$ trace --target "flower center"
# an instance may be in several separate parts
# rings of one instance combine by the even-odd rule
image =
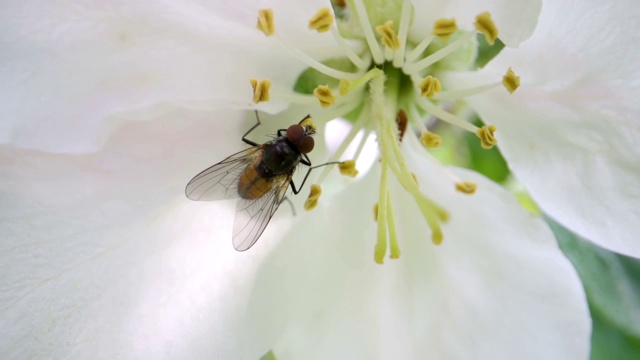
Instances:
[[[389,247],[390,258],[395,259],[401,255],[390,188],[390,173],[414,200],[421,214],[431,230],[431,241],[437,245],[441,244],[445,236],[440,225],[450,217],[444,206],[435,202],[423,192],[403,157],[400,146],[404,136],[413,136],[418,132],[420,142],[428,149],[438,148],[444,140],[430,126],[434,119],[475,134],[483,148],[490,149],[497,144],[494,134],[497,130],[493,125],[477,126],[447,109],[466,97],[490,90],[503,85],[511,94],[519,87],[519,79],[511,69],[498,81],[471,88],[454,89],[444,88],[437,76],[444,71],[471,71],[479,48],[478,33],[492,46],[500,34],[490,14],[486,12],[478,15],[475,22],[460,30],[455,19],[438,19],[430,32],[417,40],[408,36],[413,14],[412,2],[404,0],[400,9],[368,6],[365,0],[354,0],[334,7],[321,9],[309,19],[309,29],[331,34],[344,57],[317,60],[279,37],[275,25],[276,14],[270,9],[260,11],[256,27],[309,67],[301,74],[295,87],[289,93],[270,93],[270,80],[250,80],[254,90],[253,99],[255,103],[277,98],[296,103],[306,104],[317,102],[328,111],[315,116],[316,120],[326,121],[339,117],[351,120],[353,127],[343,143],[328,161],[337,161],[360,130],[375,132],[378,143],[381,171],[378,201],[374,208],[378,233],[374,251],[374,261],[382,263]],[[478,185],[458,178],[446,170],[442,170],[451,178],[452,186],[463,194],[474,194]],[[341,173],[356,176],[355,164],[365,142],[365,136],[356,150],[355,160],[341,163]],[[304,208],[311,209],[316,206],[321,192],[319,185],[314,185]],[[331,169],[325,168],[317,182],[322,182]],[[425,152],[428,161],[438,161]],[[413,131],[405,131],[410,126]]]

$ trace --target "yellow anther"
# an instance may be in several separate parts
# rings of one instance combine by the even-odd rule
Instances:
[[[452,34],[456,32],[458,28],[455,19],[446,19],[442,18],[437,20],[434,24],[433,34],[439,38],[445,40],[449,38]]]
[[[358,171],[355,166],[356,166],[356,162],[353,160],[348,160],[342,162],[338,164],[339,170],[342,175],[353,177],[357,176],[358,172]]]
[[[273,11],[272,9],[260,9],[258,16],[257,28],[261,31],[267,36],[272,36],[275,32],[275,25]]]
[[[318,199],[322,193],[322,190],[320,185],[316,184],[312,184],[310,188],[310,194],[308,198],[311,199]]]
[[[440,136],[434,133],[428,131],[423,133],[422,133],[420,137],[420,142],[427,148],[435,148],[439,147],[442,143],[442,140]]]
[[[374,212],[374,221],[378,222],[378,211],[379,205],[377,202],[374,206],[373,210]]]
[[[310,189],[310,193],[304,205],[304,209],[308,211],[312,210],[317,206],[319,197],[322,193],[322,190],[320,186],[316,184],[312,184]]]
[[[342,79],[339,83],[339,94],[342,96],[347,95],[351,90],[352,83],[350,80]]]
[[[252,86],[253,90],[253,102],[257,103],[265,101],[269,101],[269,93],[271,82],[267,79],[260,81],[256,79],[251,79],[250,82]]]
[[[474,194],[477,188],[477,184],[474,183],[469,181],[462,181],[464,182],[457,183],[455,184],[457,192],[458,191],[467,194]]]
[[[309,21],[309,29],[316,30],[321,33],[328,31],[331,27],[334,21],[334,17],[332,11],[327,7],[326,7],[319,10]]]
[[[495,139],[494,132],[498,129],[493,125],[486,125],[476,131],[476,135],[481,141],[481,146],[485,149],[491,149],[497,144],[497,140]]]
[[[520,77],[516,75],[512,69],[513,68],[509,68],[505,75],[503,77],[502,83],[505,88],[511,93],[513,93],[520,85]]]
[[[484,12],[476,16],[476,21],[474,25],[477,31],[485,35],[486,40],[488,44],[493,45],[499,34],[498,30],[489,12]]]
[[[320,103],[321,107],[325,108],[329,107],[335,103],[336,98],[332,91],[329,87],[324,85],[320,85],[314,89],[314,94]]]
[[[306,118],[302,120],[299,124],[300,125],[307,128],[310,132],[315,133],[317,130],[312,118],[309,116],[306,117]]]
[[[396,50],[400,48],[400,42],[394,29],[393,28],[393,21],[389,20],[385,24],[377,26],[376,29],[377,33],[381,36],[381,42],[388,48],[392,50]]]
[[[430,99],[434,97],[437,93],[441,92],[441,84],[439,80],[429,74],[418,86],[421,91],[421,96],[424,96]]]

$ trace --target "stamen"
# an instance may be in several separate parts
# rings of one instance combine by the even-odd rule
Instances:
[[[365,97],[363,93],[358,93],[354,94],[351,94],[344,97],[340,98],[336,101],[336,105],[331,107],[327,110],[322,113],[323,118],[327,120],[335,119],[350,113],[354,110],[362,105],[363,98]]]
[[[417,86],[421,89],[421,96],[424,96],[430,99],[434,97],[437,93],[441,92],[441,84],[439,80],[433,76],[429,75]]]
[[[446,40],[454,33],[458,30],[457,24],[455,19],[451,18],[452,19],[446,19],[442,18],[437,20],[434,24],[433,34],[442,40]]]
[[[403,72],[406,74],[412,74],[416,73],[425,69],[429,66],[446,57],[463,46],[467,42],[472,40],[475,35],[475,32],[468,32],[453,42],[441,49],[421,60],[415,63],[407,64],[403,67]]]
[[[494,132],[498,129],[493,125],[486,125],[475,132],[477,136],[481,141],[481,146],[485,149],[491,149],[497,144],[497,140],[495,139]]]
[[[393,59],[393,65],[399,68],[404,65],[404,57],[406,45],[406,41],[409,27],[411,20],[411,2],[408,0],[404,0],[402,6],[400,22],[398,37],[399,39],[400,47],[398,51],[394,52]]]
[[[309,116],[306,118],[298,124],[308,129],[310,132],[315,133],[317,132],[317,129],[315,124],[311,116]]]
[[[334,69],[318,61],[296,48],[283,41],[279,41],[280,44],[299,60],[308,66],[324,74],[337,79],[353,79],[357,78],[361,75],[357,73],[352,73]]]
[[[388,48],[392,50],[396,50],[400,48],[400,42],[396,33],[393,28],[393,21],[388,20],[385,24],[377,26],[376,30],[381,37],[381,42]]]
[[[356,162],[353,160],[347,160],[338,164],[339,170],[342,175],[353,177],[357,176],[358,172],[356,168]]]
[[[338,160],[342,156],[357,134],[362,128],[363,124],[367,119],[366,117],[360,116],[338,148],[330,157],[329,162],[333,162]],[[325,167],[318,178],[318,182],[322,183],[329,174],[331,170],[329,167]],[[329,118],[334,118],[338,116],[333,116]],[[342,113],[347,113],[346,111]]]
[[[358,160],[367,141],[368,137],[370,133],[370,130],[365,130],[363,134],[363,136],[359,143],[357,148],[353,157],[356,162]]]
[[[334,21],[334,17],[332,11],[327,7],[326,7],[319,10],[309,21],[309,29],[316,30],[320,33],[328,31],[331,27]]]
[[[503,86],[511,93],[513,93],[520,85],[520,77],[515,74],[511,67],[510,67],[506,73],[503,77],[503,81],[502,82]]]
[[[405,57],[406,62],[411,63],[417,59],[424,51],[428,46],[436,37],[434,34],[429,34],[408,54]]]
[[[339,94],[342,96],[347,95],[351,90],[353,82],[349,80],[343,79],[339,81]]]
[[[475,186],[472,182],[463,181],[455,174],[432,155],[428,152],[421,152],[422,157],[439,169],[439,171],[451,179],[452,182],[456,184],[472,184]],[[468,187],[472,185],[467,185]]]
[[[270,91],[270,96],[274,99],[282,100],[292,104],[307,105],[314,105],[318,103],[318,99],[312,95],[299,93],[291,91],[292,92],[282,92]]]
[[[356,14],[358,18],[366,40],[369,47],[375,63],[382,64],[384,60],[382,52],[378,44],[372,29],[372,27],[367,14],[366,9],[362,0],[353,0],[354,6],[355,4]]]
[[[269,93],[271,82],[267,79],[260,81],[256,79],[249,79],[253,89],[253,102],[257,103],[265,101],[269,101],[270,98]]]
[[[442,140],[440,136],[434,133],[430,132],[425,132],[421,134],[420,138],[420,142],[427,148],[435,148],[439,147],[442,143]]]
[[[501,85],[499,82],[495,82],[495,83],[477,86],[472,88],[462,89],[446,90],[439,93],[434,96],[434,99],[439,100],[454,100],[459,99],[470,96],[476,95],[490,90],[498,87]]]
[[[307,211],[313,210],[317,205],[318,204],[318,200],[321,194],[322,194],[322,190],[320,186],[316,184],[312,184],[310,188],[310,193],[307,199],[304,204],[304,209]]]
[[[331,27],[331,31],[334,38],[338,44],[345,54],[354,65],[359,69],[363,69],[368,66],[366,62],[356,54],[356,53],[345,41],[339,33],[337,27]]]
[[[314,89],[313,93],[320,103],[321,107],[325,108],[329,107],[335,103],[336,98],[332,91],[330,87],[324,85],[320,85]]]
[[[340,80],[339,87],[339,93],[343,96],[356,89],[366,85],[373,77],[384,74],[384,71],[378,68],[373,68],[360,77],[354,80],[348,80],[344,79]]]
[[[299,60],[310,67],[326,75],[339,79],[353,79],[361,76],[357,73],[351,73],[334,69],[321,63],[303,52],[277,37],[279,44],[280,44]],[[275,24],[272,9],[264,9],[259,11],[258,22],[258,28],[269,37],[275,33]]]
[[[377,202],[374,206],[373,210],[374,214],[374,221],[378,222],[378,211],[379,205]]]
[[[420,133],[423,133],[428,131],[425,125],[425,122],[423,118],[420,114],[417,106],[415,103],[411,103],[409,110],[413,124],[415,124]]]
[[[435,105],[428,100],[422,97],[416,97],[416,103],[425,110],[434,116],[453,125],[460,127],[466,130],[474,133],[478,131],[478,127],[446,111]]]
[[[390,192],[387,195],[387,207],[388,224],[390,255],[390,259],[398,259],[401,253],[397,235],[395,218],[393,210],[392,203],[390,196]]]
[[[484,12],[476,16],[476,21],[474,25],[477,31],[485,35],[485,39],[489,45],[493,45],[499,34],[498,30],[489,12]]]
[[[469,181],[464,181],[455,184],[457,192],[458,191],[467,194],[474,194],[477,188],[477,184],[474,183]]]
[[[400,46],[399,40],[393,28],[393,21],[388,21],[384,24],[376,27],[376,31],[381,37],[381,41],[385,47],[384,50],[384,56],[387,61],[391,61],[394,56],[394,51],[398,49]]]
[[[272,9],[260,9],[258,17],[257,28],[261,31],[267,36],[272,36],[275,32],[275,27],[273,11]]]

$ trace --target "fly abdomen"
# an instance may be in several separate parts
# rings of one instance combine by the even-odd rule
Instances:
[[[248,166],[240,176],[238,182],[238,195],[242,198],[251,200],[259,198],[268,192],[272,187],[272,177],[267,177],[262,174],[259,168],[263,166],[261,163],[257,166]]]

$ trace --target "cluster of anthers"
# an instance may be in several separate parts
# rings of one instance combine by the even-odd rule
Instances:
[[[259,11],[257,28],[311,68],[329,78],[333,78],[338,87],[319,83],[312,94],[288,93],[270,93],[270,80],[251,80],[254,91],[254,102],[267,101],[274,96],[292,103],[308,104],[317,100],[323,108],[331,108],[324,116],[328,119],[338,118],[360,108],[359,114],[345,140],[329,161],[338,160],[359,131],[364,130],[365,135],[375,131],[379,148],[381,171],[378,203],[373,207],[379,231],[373,257],[377,263],[382,263],[389,247],[391,259],[401,256],[389,188],[389,169],[398,181],[413,198],[431,230],[431,241],[438,246],[444,240],[441,225],[449,216],[446,210],[421,192],[415,176],[408,168],[399,148],[409,122],[419,134],[419,140],[427,148],[436,148],[443,142],[439,135],[429,131],[423,120],[427,114],[477,135],[483,148],[490,149],[496,145],[494,125],[477,126],[444,109],[443,104],[503,86],[512,94],[518,87],[520,80],[510,68],[500,81],[466,89],[443,89],[440,82],[430,68],[474,40],[477,33],[483,34],[488,44],[493,44],[498,36],[498,30],[489,12],[479,13],[473,26],[475,30],[459,30],[455,19],[438,19],[433,26],[433,31],[416,43],[408,42],[408,32],[413,10],[410,1],[405,0],[401,10],[398,31],[391,20],[375,27],[375,33],[362,0],[353,0],[354,9],[350,9],[358,21],[363,35],[364,49],[359,53],[349,46],[339,31],[332,9],[323,8],[309,19],[309,29],[322,33],[330,32],[346,58],[350,60],[352,72],[326,65],[284,41],[276,33],[273,9],[264,9]],[[456,189],[465,194],[474,194],[478,185],[460,179],[448,172]],[[318,184],[311,186],[311,194],[305,205],[307,211],[315,207],[321,192]],[[341,163],[341,173],[356,176],[355,161]],[[438,38],[445,44],[429,52],[429,45]],[[355,159],[359,157],[367,136],[364,136],[355,153]],[[319,184],[327,176],[328,168],[319,177]],[[406,91],[406,83],[411,83],[412,91]]]

